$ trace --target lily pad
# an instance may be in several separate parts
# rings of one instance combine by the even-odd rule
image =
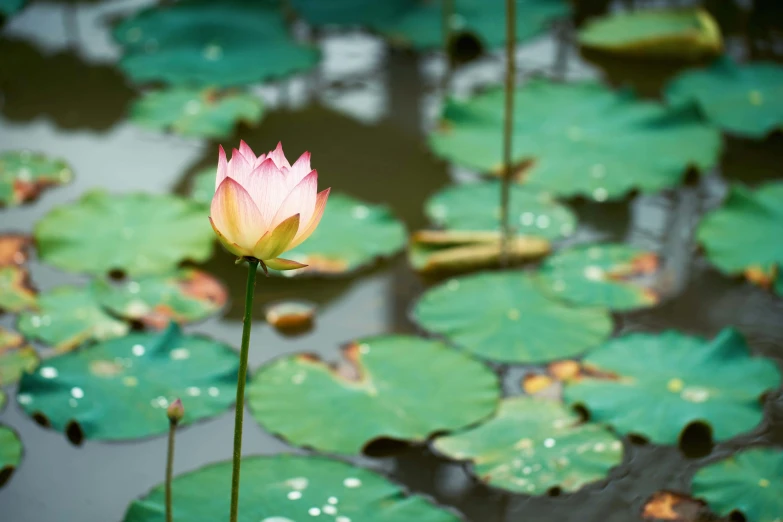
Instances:
[[[578,308],[550,298],[541,292],[535,278],[522,272],[505,271],[472,275],[453,279],[424,293],[413,309],[413,318],[425,329],[443,336],[456,345],[480,357],[507,363],[539,363],[574,356],[603,342],[612,331],[612,320],[606,310],[599,308]]]
[[[72,180],[73,174],[69,166],[61,159],[51,159],[42,154],[32,153],[28,151],[8,151],[0,154],[0,206],[16,206],[34,199],[46,188],[66,184]]]
[[[149,327],[157,329],[165,328],[171,320],[181,324],[202,320],[221,309],[227,303],[228,295],[224,286],[212,276],[202,271],[186,268],[163,276],[149,276],[114,284],[104,280],[97,284],[95,297],[101,305],[117,316],[140,322]]]
[[[292,10],[309,24],[316,26],[374,26],[382,24],[384,20],[395,19],[415,7],[419,0],[341,0],[325,2],[321,0],[290,0],[289,4]]]
[[[372,205],[343,194],[331,193],[323,217],[317,229],[305,242],[285,254],[286,258],[308,265],[304,268],[288,271],[283,274],[287,276],[303,273],[310,274],[343,274],[352,272],[371,264],[380,258],[392,256],[403,249],[406,241],[406,231],[404,225],[394,217],[387,207],[380,205]]]
[[[18,334],[0,327],[0,386],[4,386],[16,383],[20,378],[23,373],[33,370],[38,364],[39,358],[35,350],[29,346],[23,346],[24,342],[23,338]]]
[[[0,266],[21,265],[27,261],[29,248],[31,243],[31,238],[27,236],[16,234],[5,234],[0,236]]]
[[[149,8],[120,23],[114,31],[114,37],[125,50],[119,65],[133,81],[141,83],[158,81],[169,84],[202,87],[224,87],[255,83],[308,70],[317,64],[319,55],[317,50],[299,44],[292,40],[279,8],[252,0],[228,0],[217,3],[210,0],[195,0],[163,7]]]
[[[459,522],[460,516],[434,505],[421,496],[407,494],[399,487],[378,474],[343,462],[317,457],[282,454],[273,456],[247,457],[242,460],[242,479],[239,496],[239,511],[241,519],[259,522],[285,522],[316,520],[320,517],[335,522]],[[211,522],[224,519],[229,509],[229,495],[215,495],[215,491],[226,491],[231,480],[232,462],[221,462],[174,478],[172,483],[173,519],[191,522]],[[124,522],[165,522],[165,492],[162,483],[143,498],[132,502],[125,515]]]
[[[499,231],[501,227],[500,219],[501,215],[500,203],[501,183],[496,181],[456,185],[445,188],[434,195],[425,203],[425,212],[433,223],[448,230],[473,231]],[[550,240],[555,240],[572,235],[576,227],[576,217],[569,208],[557,202],[547,194],[534,192],[522,186],[511,186],[509,198],[509,220],[514,232],[520,235],[540,237]]]
[[[539,279],[545,289],[553,295],[578,305],[597,306],[604,306],[614,310],[624,311],[657,304],[659,297],[649,286],[650,282],[640,278],[656,272],[658,268],[658,259],[656,254],[623,244],[605,244],[580,246],[558,252],[546,259],[538,272]]]
[[[97,300],[97,285],[94,283],[85,287],[63,286],[41,293],[38,297],[38,305],[36,310],[22,313],[19,317],[18,328],[26,338],[39,340],[61,352],[71,350],[89,341],[96,340],[105,340],[125,335],[129,329],[127,324],[114,318],[106,313]]]
[[[697,232],[698,241],[704,246],[708,259],[722,271],[728,274],[737,274],[755,266],[783,265],[783,242],[769,240],[778,235],[783,226],[783,182],[770,182],[753,190],[738,184],[732,185],[727,198],[721,207],[707,214],[700,223]]]
[[[556,401],[529,397],[511,397],[503,400],[495,416],[485,423],[457,434],[436,439],[434,448],[452,459],[472,461],[473,472],[489,485],[514,492],[539,495],[554,489],[573,492],[592,482],[605,478],[611,468],[622,463],[622,443],[606,429],[598,425],[580,422],[579,416]]]
[[[215,192],[216,167],[209,167],[199,171],[193,176],[190,187],[189,195],[192,200],[204,206],[209,207]]]
[[[710,341],[669,331],[657,335],[633,334],[614,339],[588,355],[583,362],[586,367],[603,375],[599,377],[586,376],[565,383],[564,398],[570,404],[581,404],[589,410],[591,420],[611,425],[618,433],[640,435],[657,444],[675,444],[685,427],[697,421],[711,426],[714,441],[722,441],[753,429],[761,422],[763,415],[762,393],[780,385],[781,377],[774,363],[765,359],[751,357],[742,336],[732,329],[726,329]]]
[[[0,269],[0,311],[19,312],[36,307],[36,293],[30,284],[28,272],[23,268],[16,266],[2,266]]]
[[[0,425],[0,487],[2,487],[9,479],[20,462],[23,450],[21,442],[17,434],[10,428],[4,425]]]
[[[707,69],[689,70],[679,75],[666,88],[666,100],[672,104],[695,102],[710,121],[726,131],[741,136],[752,138],[763,138],[771,132],[783,127],[783,102],[780,95],[783,90],[783,66],[769,62],[759,62],[742,65],[735,64],[728,56],[716,61]]]
[[[55,208],[36,224],[35,237],[41,259],[64,270],[102,274],[118,269],[132,276],[166,273],[176,268],[177,264],[186,259],[201,262],[209,258],[213,249],[214,235],[203,207],[184,198],[171,195],[156,195],[140,193],[119,195],[110,195],[102,191],[93,191],[86,194],[76,203]]]
[[[23,7],[27,0],[0,0],[0,18],[9,16],[17,12]]]
[[[175,87],[167,90],[148,92],[131,107],[130,119],[139,126],[162,131],[169,130],[183,136],[196,137],[220,138],[229,136],[239,122],[254,126],[260,121],[263,113],[263,103],[257,96],[244,92],[219,92],[209,89],[204,90],[184,87]]]
[[[345,362],[335,368],[310,355],[296,355],[278,359],[264,366],[253,377],[248,388],[248,400],[253,415],[267,430],[280,435],[293,444],[310,447],[323,451],[350,454],[359,454],[368,442],[378,439],[391,439],[421,443],[434,433],[462,428],[492,414],[498,402],[500,391],[497,378],[489,368],[439,342],[408,336],[391,335],[360,340],[349,345],[344,352]]]
[[[689,167],[706,170],[716,164],[721,148],[720,132],[703,121],[694,107],[669,108],[654,102],[637,100],[629,91],[615,91],[595,82],[558,83],[542,79],[533,79],[515,92],[512,156],[518,181],[538,190],[565,197],[583,195],[598,201],[621,198],[634,188],[649,194],[678,184]],[[504,92],[500,89],[494,89],[462,101],[447,99],[439,128],[429,138],[430,145],[437,154],[460,165],[499,176],[503,170],[502,134],[504,117]]]
[[[702,9],[652,9],[630,12],[619,12],[589,22],[579,33],[578,40],[582,47],[608,52],[639,57],[685,58],[692,59],[707,55],[718,55],[722,50],[723,44],[720,29],[716,22],[708,12]]]
[[[702,468],[695,474],[692,485],[693,495],[706,500],[714,512],[724,515],[734,512],[740,512],[748,522],[783,522],[783,452],[778,448],[753,448],[736,454],[730,458]]]
[[[23,375],[17,400],[28,414],[44,419],[54,430],[73,432],[75,428],[85,439],[104,440],[129,440],[168,432],[167,406],[177,397],[182,397],[188,412],[183,422],[190,423],[219,414],[234,402],[239,358],[230,347],[203,337],[182,335],[180,328],[173,323],[165,332],[152,334],[134,333],[51,358],[34,373]]]

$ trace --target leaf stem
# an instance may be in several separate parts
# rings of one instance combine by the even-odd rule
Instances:
[[[173,420],[169,420],[169,425],[168,444],[166,470],[165,481],[165,500],[166,522],[173,522],[172,505],[172,494],[171,487],[173,472],[173,466],[175,446],[175,434],[177,426],[177,422]]]
[[[506,266],[509,261],[508,248],[511,232],[509,221],[509,208],[510,186],[512,175],[512,143],[513,113],[515,78],[515,44],[516,22],[516,0],[506,0],[506,58],[507,64],[505,82],[505,103],[503,141],[503,172],[501,188],[501,265]]]
[[[442,0],[442,22],[443,44],[443,48],[445,63],[445,68],[441,85],[442,94],[445,98],[448,94],[449,89],[453,72],[453,65],[449,47],[451,38],[451,21],[454,14],[454,0]]]

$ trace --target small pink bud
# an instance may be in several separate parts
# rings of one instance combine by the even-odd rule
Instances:
[[[176,400],[171,403],[168,407],[167,411],[167,415],[171,423],[179,423],[184,416],[185,412],[182,402],[178,397]]]

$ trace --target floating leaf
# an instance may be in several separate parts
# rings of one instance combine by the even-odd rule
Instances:
[[[318,61],[318,52],[314,49],[297,44],[290,36],[279,9],[260,2],[237,0],[227,0],[216,3],[209,0],[196,0],[144,10],[119,24],[114,31],[114,37],[125,50],[119,65],[133,81],[141,83],[159,81],[169,84],[205,87],[222,87],[248,84],[285,76],[312,68]]]
[[[396,19],[416,6],[417,0],[385,0],[380,2],[376,0],[344,0],[325,2],[321,0],[290,0],[289,4],[292,9],[309,24],[317,26],[335,25],[340,26],[375,26],[389,19]]]
[[[17,434],[10,428],[0,424],[0,488],[8,481],[21,460],[22,454],[22,447],[21,442]]]
[[[270,304],[266,309],[265,317],[268,323],[274,327],[279,331],[286,333],[297,333],[309,330],[312,326],[316,310],[316,306],[312,303],[301,301],[287,301]]]
[[[413,309],[413,318],[425,329],[444,336],[458,346],[480,357],[507,363],[538,363],[577,355],[605,340],[612,331],[612,319],[603,308],[577,308],[549,298],[540,291],[534,278],[524,273],[507,271],[472,275],[453,279],[424,293]]]
[[[598,201],[619,198],[636,187],[643,192],[654,192],[676,185],[690,166],[705,170],[716,163],[721,147],[720,133],[706,124],[696,110],[689,108],[669,109],[657,103],[637,100],[629,91],[616,92],[594,82],[558,83],[536,78],[515,92],[512,160],[516,166],[515,172],[521,182],[542,191],[561,196],[585,195]],[[447,100],[439,129],[430,136],[430,145],[437,154],[462,166],[499,175],[503,166],[502,135],[504,116],[504,92],[496,88],[465,101]]]
[[[766,390],[774,389],[780,384],[781,376],[772,361],[750,357],[743,337],[729,328],[710,341],[670,331],[658,335],[634,334],[611,340],[587,356],[583,362],[584,366],[605,375],[600,377],[583,377],[566,383],[564,397],[567,403],[584,405],[590,412],[591,421],[610,424],[620,434],[640,434],[656,444],[675,444],[688,424],[699,422],[709,424],[715,441],[725,440],[755,428],[763,418],[763,406],[759,399]]]
[[[779,93],[783,91],[783,66],[769,62],[759,62],[742,65],[735,64],[728,56],[716,61],[707,69],[688,70],[676,77],[666,88],[666,99],[672,104],[696,102],[708,119],[726,131],[742,136],[753,138],[761,138],[783,126],[783,102]]]
[[[652,495],[643,508],[642,519],[644,520],[684,522],[698,522],[702,520],[709,519],[704,516],[705,508],[703,503],[687,496],[672,492],[666,491],[658,491]]]
[[[376,473],[341,462],[324,458],[283,454],[274,456],[248,457],[242,460],[242,479],[239,496],[239,512],[246,514],[242,520],[252,520],[258,522],[284,522],[316,520],[320,517],[335,522],[457,522],[461,519],[453,513],[437,507],[420,496],[408,495],[399,487]],[[191,522],[211,522],[224,519],[229,509],[229,495],[216,495],[217,491],[225,491],[231,480],[232,462],[222,462],[177,477],[172,481],[173,519]],[[159,485],[143,498],[132,503],[125,514],[124,522],[165,522],[165,500],[164,485]]]
[[[31,243],[31,238],[27,236],[16,234],[5,234],[0,236],[0,266],[21,265],[27,261],[29,248]]]
[[[590,21],[579,33],[578,40],[583,47],[613,53],[641,57],[685,58],[693,59],[708,55],[716,55],[721,52],[723,45],[720,29],[710,14],[702,9],[660,9],[613,13],[603,18]]]
[[[23,373],[33,370],[38,364],[39,360],[37,353],[31,346],[23,346],[24,341],[22,337],[18,334],[0,327],[0,386],[4,386],[16,383],[20,378]]]
[[[597,306],[605,306],[614,310],[626,310],[655,305],[659,299],[657,294],[649,288],[649,282],[638,277],[657,272],[658,259],[655,254],[628,245],[618,244],[580,246],[558,252],[546,259],[538,272],[539,279],[547,291],[558,297],[578,305]]]
[[[230,347],[200,336],[184,336],[178,326],[173,323],[165,332],[152,334],[134,333],[49,359],[35,373],[23,375],[17,400],[27,413],[38,418],[43,417],[54,430],[71,432],[75,428],[85,439],[106,440],[128,440],[168,432],[167,406],[174,398],[182,397],[187,413],[184,422],[189,423],[219,414],[234,402],[239,359]]]
[[[85,194],[77,203],[53,209],[35,226],[35,237],[41,259],[65,270],[103,274],[113,270],[121,270],[132,276],[170,272],[181,261],[187,259],[199,262],[207,259],[212,251],[214,236],[203,207],[186,199],[171,195],[134,194],[110,195],[99,190]]]
[[[59,159],[51,159],[41,154],[31,153],[27,151],[8,151],[0,154],[0,206],[15,206],[34,199],[46,188],[69,183],[73,177],[72,171],[64,161]]]
[[[192,200],[202,205],[209,207],[215,192],[216,170],[213,166],[198,171],[193,177],[191,182],[191,186],[189,194]]]
[[[128,325],[115,319],[104,311],[97,300],[97,286],[93,284],[86,287],[63,286],[39,294],[37,310],[23,313],[19,316],[18,328],[27,338],[39,340],[59,351],[69,351],[91,340],[105,340],[125,335],[128,331]]]
[[[705,467],[697,471],[693,479],[692,490],[694,496],[705,499],[713,511],[726,516],[734,511],[740,512],[748,522],[781,522],[783,513],[783,450],[768,448],[755,448],[740,452],[727,459]]]
[[[26,0],[0,0],[0,18],[4,17],[8,17],[16,12],[22,8],[26,2]]]
[[[587,484],[606,477],[608,471],[622,461],[622,443],[602,426],[581,422],[578,415],[553,400],[527,397],[512,397],[503,400],[495,416],[483,424],[454,435],[438,438],[434,445],[435,449],[453,459],[473,461],[475,473],[489,485],[514,492],[541,495],[554,488],[570,492],[575,491]]]
[[[738,184],[732,185],[727,198],[722,206],[706,215],[698,226],[697,238],[704,247],[709,260],[725,273],[736,274],[754,266],[783,265],[783,242],[769,240],[778,235],[783,225],[783,182],[771,182],[752,190]]]
[[[138,321],[151,328],[162,329],[172,320],[181,324],[202,320],[216,312],[226,304],[228,298],[227,291],[220,282],[205,272],[187,268],[162,276],[148,276],[116,284],[105,281],[97,283],[95,299],[112,313],[123,318]]]
[[[456,185],[445,188],[434,195],[425,203],[425,212],[433,223],[448,230],[471,231],[499,231],[501,214],[500,203],[501,183],[496,181]],[[576,217],[569,208],[558,203],[546,194],[533,192],[522,186],[511,186],[509,198],[509,221],[513,230],[517,234],[554,240],[572,235],[576,227]]]
[[[26,309],[34,308],[36,305],[36,294],[30,284],[27,271],[17,266],[0,266],[0,311],[19,312]]]
[[[368,204],[346,195],[331,193],[323,217],[316,231],[301,245],[286,253],[285,258],[309,265],[305,268],[284,272],[286,276],[300,273],[325,274],[342,274],[354,271],[372,263],[379,258],[392,256],[404,248],[406,237],[405,228],[385,206]]]
[[[175,87],[162,91],[154,91],[147,93],[131,107],[130,120],[143,127],[164,131],[169,130],[183,136],[221,138],[230,135],[239,122],[254,125],[260,121],[263,113],[263,104],[257,96],[244,92],[219,92],[209,89],[205,90],[182,87]]]
[[[500,392],[497,378],[489,368],[439,342],[407,336],[385,336],[361,340],[350,345],[344,350],[346,362],[335,369],[311,355],[297,355],[278,359],[263,367],[254,375],[249,385],[248,400],[253,415],[266,429],[285,438],[293,444],[311,447],[323,451],[351,454],[359,453],[371,441],[384,438],[422,443],[433,433],[462,428],[491,414],[496,407]],[[350,429],[334,429],[335,426],[350,426]]]

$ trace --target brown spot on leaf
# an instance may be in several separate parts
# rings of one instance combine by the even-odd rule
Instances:
[[[555,383],[554,379],[549,376],[541,374],[527,374],[523,379],[523,390],[527,393],[533,395],[541,392]]]
[[[581,374],[581,365],[579,362],[572,360],[563,360],[561,361],[557,361],[549,364],[548,369],[549,373],[556,379],[560,381],[566,381],[578,378]]]
[[[296,270],[297,273],[313,273],[336,274],[344,273],[349,270],[349,266],[348,262],[342,259],[328,258],[316,255],[312,255],[303,260],[296,260],[308,266]]]
[[[90,363],[89,368],[91,373],[96,376],[108,378],[117,376],[123,373],[123,366],[116,362],[107,360],[95,360]]]
[[[655,521],[696,522],[704,519],[701,516],[705,509],[704,503],[682,494],[666,491],[660,491],[653,494],[644,506],[642,516],[644,520]]]
[[[660,266],[660,262],[658,257],[655,253],[647,252],[636,257],[631,261],[633,272],[636,274],[651,274],[657,272]]]
[[[16,234],[7,234],[0,236],[0,266],[17,265],[21,265],[28,260],[28,251],[32,241],[30,237]]]
[[[180,287],[183,295],[201,301],[207,301],[218,308],[224,306],[228,299],[228,294],[226,288],[214,277],[204,272],[196,270],[187,271],[187,275],[180,283]]]
[[[273,303],[267,307],[265,316],[268,323],[284,334],[295,334],[302,333],[311,329],[313,324],[313,320],[315,315],[315,305],[303,302],[292,301],[286,302]]]
[[[765,289],[769,289],[777,278],[778,269],[777,265],[773,265],[767,268],[758,265],[754,265],[745,269],[744,274],[747,280],[752,283]]]

